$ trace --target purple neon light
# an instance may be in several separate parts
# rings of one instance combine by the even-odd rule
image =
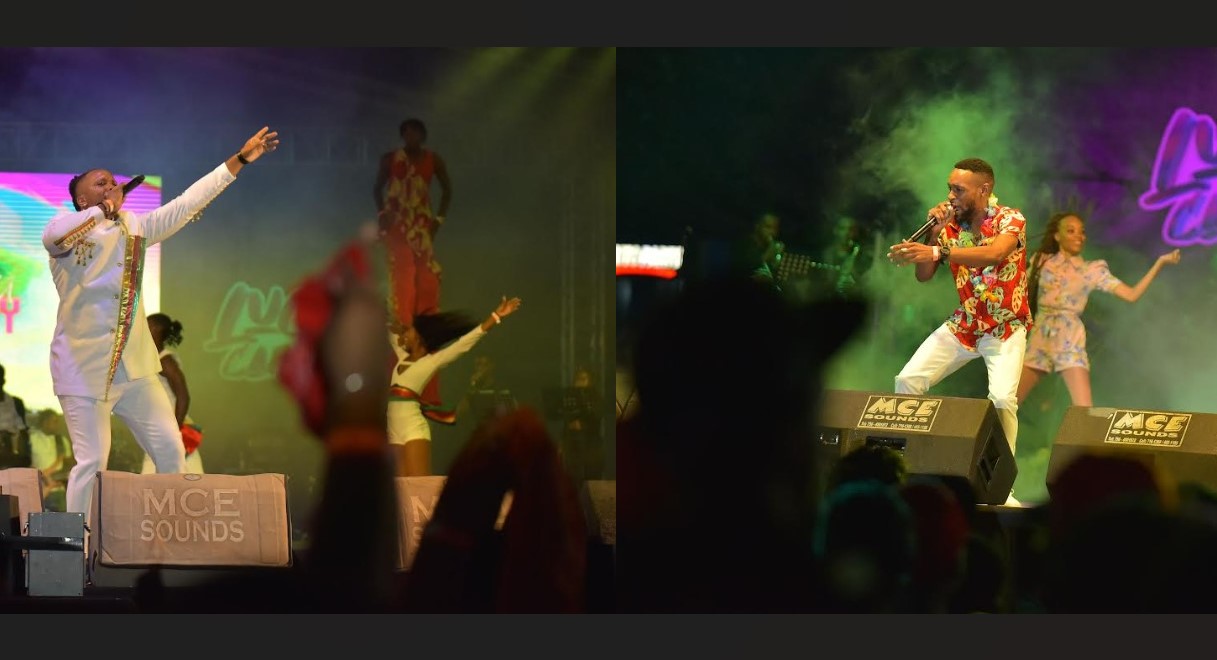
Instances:
[[[1180,247],[1197,244],[1208,245],[1217,244],[1217,206],[1213,202],[1217,172],[1217,154],[1214,150],[1214,137],[1217,129],[1211,116],[1199,114],[1188,108],[1182,107],[1175,111],[1162,137],[1153,169],[1149,190],[1142,194],[1138,200],[1142,209],[1152,211],[1170,207],[1161,230],[1165,243]]]

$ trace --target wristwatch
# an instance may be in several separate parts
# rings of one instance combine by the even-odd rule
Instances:
[[[943,264],[948,263],[951,250],[950,246],[944,245],[940,246],[939,253],[939,262]]]

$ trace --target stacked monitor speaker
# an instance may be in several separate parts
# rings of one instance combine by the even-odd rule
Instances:
[[[889,446],[903,453],[909,474],[963,477],[971,484],[978,504],[1005,504],[1017,475],[1015,460],[1000,424],[993,403],[986,398],[967,398],[865,391],[827,390],[820,405],[818,448],[821,466],[827,471],[842,456],[859,447],[870,445]]]

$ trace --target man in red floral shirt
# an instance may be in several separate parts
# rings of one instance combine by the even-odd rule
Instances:
[[[949,176],[947,200],[928,210],[934,222],[925,236],[925,243],[906,241],[892,246],[888,258],[897,265],[914,264],[918,281],[930,281],[941,263],[950,267],[961,304],[921,345],[894,380],[896,393],[922,394],[975,357],[983,358],[988,376],[988,398],[993,401],[1013,456],[1017,433],[1017,389],[1021,372],[1027,332],[1032,322],[1027,293],[1026,244],[1025,220],[1019,209],[998,205],[996,196],[991,196],[995,181],[992,166],[980,159],[972,158],[957,162]]]

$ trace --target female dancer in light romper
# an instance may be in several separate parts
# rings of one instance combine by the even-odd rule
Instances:
[[[1017,401],[1021,404],[1044,374],[1059,372],[1075,406],[1092,406],[1089,360],[1086,348],[1086,330],[1080,317],[1092,290],[1102,290],[1130,303],[1137,302],[1164,265],[1179,263],[1181,252],[1177,249],[1161,255],[1135,286],[1130,287],[1112,274],[1105,260],[1086,261],[1080,256],[1086,240],[1083,219],[1076,213],[1064,212],[1051,216],[1040,249],[1030,258],[1029,293],[1034,325],[1028,338],[1021,377],[1017,392]]]

